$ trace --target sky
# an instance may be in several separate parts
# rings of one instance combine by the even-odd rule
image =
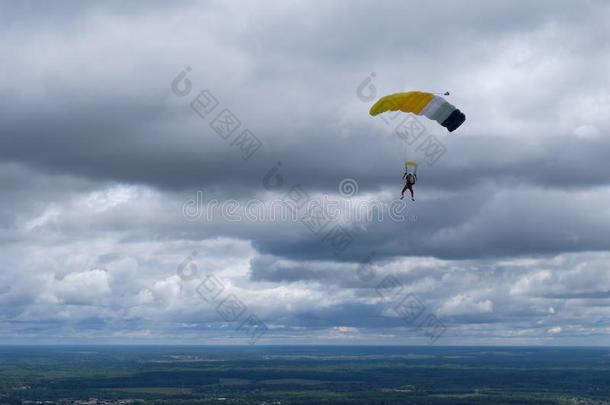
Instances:
[[[165,2],[0,2],[0,343],[167,344],[610,345],[610,227],[610,3],[603,1],[321,1],[277,0],[245,2],[219,1]],[[368,115],[372,103],[385,94],[413,90],[452,93],[446,98],[466,114],[466,122],[452,134],[431,120],[406,114]],[[405,159],[419,162],[415,201],[399,200]]]

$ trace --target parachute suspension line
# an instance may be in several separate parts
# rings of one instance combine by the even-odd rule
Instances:
[[[416,162],[412,161],[406,161],[404,164],[405,170],[407,173],[411,172],[416,175],[417,171],[417,167],[418,165]],[[409,167],[411,167],[411,170],[409,170]]]

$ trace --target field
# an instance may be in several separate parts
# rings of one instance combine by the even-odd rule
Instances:
[[[23,401],[52,401],[97,398],[111,400],[130,399],[149,404],[193,404],[216,403],[251,404],[273,403],[292,404],[343,403],[368,404],[535,404],[576,403],[599,404],[610,403],[610,348],[596,348],[370,347],[284,347],[278,346],[256,347],[225,347],[203,346],[192,347],[116,346],[42,347],[0,347],[0,404],[19,404]]]

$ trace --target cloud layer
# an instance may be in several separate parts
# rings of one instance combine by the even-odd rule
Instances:
[[[456,344],[607,344],[610,290],[609,253],[610,150],[609,7],[604,1],[472,2],[461,3],[400,1],[316,3],[301,1],[147,3],[55,4],[52,10],[33,2],[0,5],[0,216],[0,340],[17,341],[244,343],[248,338],[201,294],[201,284],[211,275],[222,283],[223,297],[232,295],[268,326],[264,343],[424,343],[428,337],[396,312],[392,301],[378,292],[384,279],[398,280],[401,294],[413,296],[446,326],[441,342]],[[400,121],[369,117],[367,112],[375,96],[410,89],[452,92],[451,101],[467,114],[467,122],[452,135],[425,119],[418,120],[425,134],[441,142],[445,151],[434,164],[418,144],[400,138]],[[398,201],[404,159],[420,161],[415,203]],[[297,197],[325,205],[325,217],[317,222],[302,220],[316,204],[298,205]],[[233,134],[220,131],[216,116],[225,110],[240,124]],[[261,143],[255,152],[244,143],[244,129]],[[341,244],[326,235],[332,230],[342,231],[348,243]],[[209,115],[193,100],[214,101]],[[338,185],[346,178],[354,185],[348,196]],[[181,263],[196,272],[186,279],[179,269]]]

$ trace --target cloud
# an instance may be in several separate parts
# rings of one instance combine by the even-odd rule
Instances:
[[[68,305],[83,305],[92,304],[97,300],[105,296],[110,293],[110,289],[107,272],[103,269],[93,269],[88,271],[77,273],[71,273],[65,276],[56,286],[57,291],[56,295],[62,302]]]
[[[457,5],[442,3],[341,1],[330,4],[270,1],[247,4],[224,2],[68,4],[62,1],[50,9],[31,2],[0,5],[0,192],[0,320],[6,339],[72,338],[76,341],[223,342],[236,338],[231,326],[195,291],[199,281],[211,273],[270,325],[270,342],[331,342],[422,343],[424,337],[398,317],[375,290],[384,277],[393,277],[448,326],[445,338],[448,343],[598,343],[607,331],[610,278],[608,270],[610,123],[608,21],[610,7],[602,1],[487,2],[474,0]],[[468,115],[464,126],[451,135],[423,117],[421,124],[447,148],[435,165],[426,164],[426,155],[396,137],[396,125],[372,118],[356,89],[368,78],[373,96],[410,89],[451,90],[450,100]],[[340,204],[324,230],[315,230],[301,218],[246,217],[253,207],[264,207],[264,214],[297,190],[313,199]],[[398,202],[403,160],[421,161],[415,203]],[[210,126],[217,114],[227,108],[241,123],[235,134],[225,140]],[[189,104],[205,88],[218,100],[217,110],[201,118]],[[235,137],[248,128],[263,144],[247,161]],[[172,82],[188,65],[191,93],[181,98],[172,91]],[[326,232],[338,225],[350,234],[351,244],[339,251]],[[346,177],[357,181],[359,192],[350,198],[339,195],[338,186]],[[183,280],[176,268],[187,260],[195,264],[195,279]],[[390,209],[381,220],[352,216],[359,211],[380,214],[372,206]]]

